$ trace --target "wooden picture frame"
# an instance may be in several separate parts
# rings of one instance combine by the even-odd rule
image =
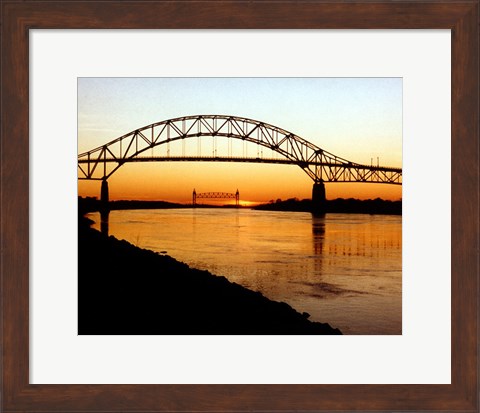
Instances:
[[[387,1],[317,2],[288,0],[280,1],[111,1],[27,1],[5,0],[1,3],[2,21],[1,66],[1,284],[2,412],[55,411],[310,411],[360,410],[445,411],[479,411],[478,377],[479,171],[479,1]],[[174,385],[29,385],[29,29],[56,29],[307,29],[451,29],[452,38],[452,218],[452,273],[451,282],[452,298],[451,385]]]

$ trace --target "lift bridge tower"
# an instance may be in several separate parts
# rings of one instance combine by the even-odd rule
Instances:
[[[219,192],[209,192],[197,193],[195,189],[193,189],[192,198],[192,202],[193,206],[197,206],[197,199],[235,199],[235,203],[236,207],[239,207],[239,193],[238,188],[235,193]]]

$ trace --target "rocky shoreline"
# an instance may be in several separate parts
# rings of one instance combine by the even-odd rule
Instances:
[[[247,289],[220,276],[192,268],[170,257],[137,247],[125,241],[118,240],[112,236],[108,237],[91,228],[88,218],[79,216],[78,295],[79,310],[78,323],[79,335],[127,334],[131,335],[174,334],[251,334],[260,335],[273,334],[324,335],[341,334],[340,330],[333,328],[328,324],[309,321],[308,315],[299,313],[286,303],[269,300],[261,294]]]

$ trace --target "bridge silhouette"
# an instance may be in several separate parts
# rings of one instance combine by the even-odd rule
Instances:
[[[192,202],[193,206],[197,206],[197,199],[235,199],[235,203],[238,208],[239,205],[239,200],[240,200],[238,188],[235,193],[219,192],[209,192],[197,193],[195,189],[193,189],[192,198]]]
[[[314,205],[321,205],[325,200],[325,182],[350,182],[377,183],[402,185],[402,169],[397,167],[367,165],[353,162],[333,154],[294,134],[279,127],[263,122],[242,117],[223,115],[196,115],[176,118],[154,123],[132,131],[98,147],[78,155],[78,179],[95,180],[102,181],[101,190],[101,200],[108,205],[108,180],[124,163],[143,162],[241,162],[298,165],[313,180],[312,199]],[[242,141],[242,155],[234,154],[232,141]],[[222,147],[218,143],[219,138],[227,140],[227,153],[221,153]],[[181,144],[181,154],[172,154],[171,146]],[[254,156],[248,154],[248,144],[256,145],[257,150]],[[187,141],[192,142],[197,141],[196,153],[192,153],[192,148],[186,145]],[[212,138],[206,155],[204,137]],[[271,151],[271,156],[264,156],[264,149]]]

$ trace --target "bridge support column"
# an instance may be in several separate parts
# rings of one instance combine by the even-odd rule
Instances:
[[[103,181],[102,179],[101,190],[101,197],[100,195],[101,207],[102,209],[107,210],[109,209],[109,194],[108,181],[104,179]]]
[[[312,193],[312,213],[317,214],[324,214],[326,209],[326,194],[324,182],[322,180],[313,184]]]

